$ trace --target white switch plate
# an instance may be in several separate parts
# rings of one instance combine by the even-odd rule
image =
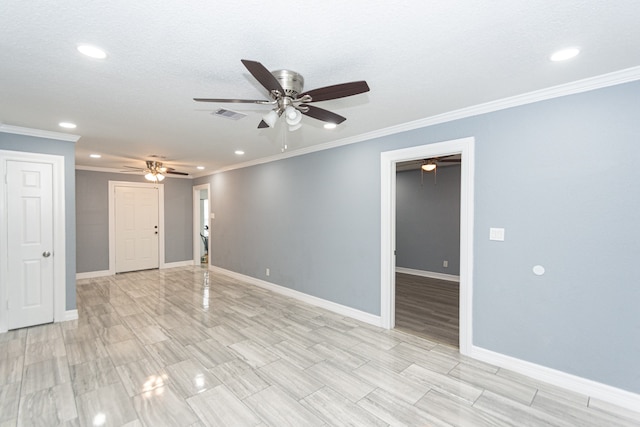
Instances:
[[[211,213],[210,216],[211,219],[215,219],[215,213]]]
[[[490,228],[490,232],[489,239],[493,241],[504,241],[505,239],[505,229],[503,228]]]

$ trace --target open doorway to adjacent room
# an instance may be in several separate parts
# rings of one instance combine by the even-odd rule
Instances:
[[[473,212],[473,192],[474,138],[469,137],[381,153],[381,324],[388,329],[396,328],[427,338],[438,343],[458,348],[461,354],[468,354],[472,346],[472,306]],[[460,190],[447,196],[458,201],[447,208],[442,200],[436,200],[435,195],[456,186]],[[420,168],[434,159],[441,161],[436,174],[429,172],[420,173]],[[424,227],[424,222],[437,215],[449,215],[435,228]],[[418,198],[417,191],[424,193],[421,201],[411,199],[415,213],[403,212],[404,206],[397,206],[412,198]],[[412,179],[419,189],[409,193],[403,183]],[[405,169],[415,167],[417,162],[417,172],[404,174]],[[406,234],[416,235],[407,241]],[[457,165],[444,167],[443,163],[450,163]]]
[[[460,184],[461,154],[452,154],[396,163],[396,256],[395,325],[396,329],[422,337],[431,341],[458,348],[459,342],[459,289],[460,245]]]
[[[193,187],[193,211],[194,215],[193,222],[194,226],[193,247],[193,252],[194,264],[208,266],[210,261],[209,226],[210,210],[209,206],[210,196],[210,189],[209,184],[201,184]]]

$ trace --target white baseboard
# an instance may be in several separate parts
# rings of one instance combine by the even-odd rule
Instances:
[[[401,273],[430,278],[448,281],[456,282],[460,282],[460,276],[456,275],[453,275],[442,273],[426,271],[401,267],[396,267],[396,272]]]
[[[73,309],[75,310],[66,310],[63,318],[62,321],[66,321],[77,320],[78,318],[78,313],[77,309]]]
[[[166,269],[180,267],[191,266],[195,265],[193,260],[187,260],[185,261],[173,262],[169,263],[165,263],[159,268],[162,269]]]
[[[209,270],[214,272],[223,274],[248,283],[298,300],[333,312],[348,317],[376,326],[382,327],[381,317],[317,297],[313,296],[269,282],[259,279],[214,266],[209,266]]]
[[[640,407],[640,395],[608,385],[533,363],[519,359],[472,345],[468,356],[496,366],[516,372],[541,381],[614,404],[637,412]]]
[[[90,272],[76,273],[76,280],[87,279],[102,277],[108,276],[113,274],[108,270],[105,270],[101,271],[94,271]]]

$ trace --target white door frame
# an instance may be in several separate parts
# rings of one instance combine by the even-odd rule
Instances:
[[[395,278],[396,258],[394,254],[396,233],[396,163],[400,162],[461,153],[461,197],[460,220],[460,288],[459,349],[462,354],[469,354],[472,346],[473,240],[474,172],[474,137],[463,138],[381,153],[381,321],[382,326],[391,330],[395,325]]]
[[[118,186],[133,187],[158,188],[158,221],[159,227],[158,244],[159,270],[165,267],[165,239],[164,202],[164,185],[159,183],[146,183],[122,181],[109,181],[108,205],[109,213],[109,275],[116,275],[116,252],[115,211],[115,188]]]
[[[200,230],[199,226],[200,222],[200,190],[207,190],[207,198],[209,201],[209,206],[211,206],[210,202],[211,198],[210,185],[211,184],[207,183],[193,186],[193,261],[194,265],[200,265],[201,263],[199,255],[200,249]],[[204,223],[209,225],[209,236],[211,236],[211,227],[209,218],[210,216],[210,211],[205,219],[204,217]],[[210,248],[211,246],[211,239],[209,239],[208,244],[207,253],[211,254]]]
[[[60,322],[66,320],[66,252],[65,201],[65,176],[64,157],[56,155],[0,150],[0,283],[0,332],[6,332],[8,325],[8,314],[6,309],[8,298],[8,286],[5,281],[8,271],[8,241],[7,228],[8,220],[6,216],[7,208],[7,192],[5,178],[7,161],[19,161],[51,164],[53,169],[52,173],[53,207],[53,250],[54,322]]]

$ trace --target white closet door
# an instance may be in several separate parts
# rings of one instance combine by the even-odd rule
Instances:
[[[8,270],[8,330],[52,322],[54,313],[53,234],[53,189],[52,185],[53,171],[51,164],[16,161],[7,161],[7,172]]]

